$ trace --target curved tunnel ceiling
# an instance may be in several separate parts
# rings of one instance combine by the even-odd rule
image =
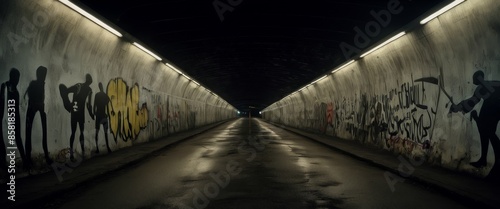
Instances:
[[[427,1],[411,0],[333,0],[295,1],[275,0],[271,1],[259,0],[126,0],[80,0],[79,4],[83,4],[132,35],[180,68],[200,83],[213,91],[240,110],[245,111],[251,106],[262,109],[307,84],[346,60],[339,45],[343,42],[354,45],[355,27],[363,28],[369,22],[375,20],[370,11],[388,10],[388,3],[399,2],[403,9],[401,13],[392,15],[391,20],[372,41],[380,40],[442,2],[450,2],[450,0],[431,0]],[[214,6],[215,1],[220,11],[227,9],[224,13],[218,12]]]

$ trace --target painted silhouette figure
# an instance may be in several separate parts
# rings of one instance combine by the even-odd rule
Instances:
[[[484,80],[484,71],[478,71],[473,74],[473,82],[477,87],[472,97],[462,101],[456,105],[453,104],[450,109],[450,112],[461,112],[464,114],[471,112],[472,119],[475,119],[477,124],[481,142],[481,156],[479,160],[470,164],[475,167],[484,167],[487,163],[487,155],[489,142],[491,142],[495,152],[500,152],[500,138],[496,135],[497,125],[500,120],[500,81],[488,81]],[[483,99],[483,104],[478,115],[477,111],[472,109]],[[497,160],[500,153],[495,153]]]
[[[0,159],[1,163],[0,165],[2,170],[8,171],[7,170],[7,166],[8,166],[7,162],[6,153],[6,147],[4,143],[3,132],[3,128],[0,128]],[[2,123],[4,114],[5,99],[5,95],[4,93],[5,89],[5,85],[3,84],[1,84],[0,95],[0,123]]]
[[[20,95],[17,89],[17,84],[18,86],[20,76],[20,72],[15,68],[11,68],[9,75],[9,80],[1,85],[0,91],[1,99],[0,103],[2,104],[1,107],[0,119],[4,120],[3,119],[4,114],[5,90],[7,91],[7,101],[11,100],[15,101],[14,110],[15,116],[14,116],[16,124],[15,127],[15,141],[23,162],[24,169],[29,169],[30,166],[25,153],[21,136],[20,114],[19,109],[20,99],[19,101]],[[6,156],[3,152],[1,157],[5,159]],[[2,143],[3,141],[3,134],[2,136]],[[5,147],[3,150],[5,151]]]
[[[74,161],[74,152],[73,145],[76,131],[76,127],[78,124],[80,131],[80,137],[79,137],[82,153],[82,158],[85,158],[84,151],[84,135],[85,113],[85,103],[88,111],[92,118],[94,118],[92,111],[91,103],[92,99],[92,91],[90,85],[92,82],[92,77],[87,73],[85,83],[78,83],[68,88],[62,84],[59,87],[61,96],[63,100],[64,106],[67,111],[71,113],[71,126],[70,147],[70,159]],[[73,94],[72,98],[72,102],[69,102],[69,94]]]
[[[42,129],[42,145],[44,152],[46,163],[50,165],[52,161],[49,156],[47,144],[47,120],[46,114],[44,110],[45,90],[44,91],[45,84],[45,80],[47,72],[47,68],[43,66],[39,66],[36,71],[36,75],[37,79],[32,81],[29,85],[24,95],[24,99],[28,94],[28,106],[26,118],[26,140],[25,142],[27,159],[31,162],[32,138],[32,131],[33,121],[35,116],[37,112],[39,112],[41,121]]]
[[[8,167],[6,155],[6,147],[4,143],[3,134],[3,128],[0,128],[0,168],[1,170],[8,171],[6,170]],[[0,103],[0,112],[1,110],[0,117],[0,124],[3,119],[4,103],[4,97],[2,96]]]
[[[99,83],[99,88],[100,92],[96,93],[94,101],[93,114],[95,115],[96,121],[96,133],[95,137],[96,147],[96,153],[99,153],[98,138],[98,137],[99,132],[101,124],[103,127],[106,145],[107,147],[108,153],[112,151],[111,150],[109,146],[108,137],[108,126],[109,122],[108,117],[108,111],[109,113],[108,104],[110,104],[111,105],[111,109],[110,114],[115,115],[112,105],[110,102],[110,99],[106,93],[104,93],[103,87],[102,83]]]

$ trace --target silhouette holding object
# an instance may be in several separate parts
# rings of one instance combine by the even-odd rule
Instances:
[[[47,144],[47,123],[46,114],[44,110],[45,90],[44,91],[45,84],[45,80],[47,72],[47,68],[43,66],[39,66],[36,71],[36,75],[37,79],[30,82],[29,86],[24,95],[24,99],[27,94],[29,99],[26,120],[26,152],[27,158],[31,163],[32,137],[32,133],[33,121],[35,116],[38,111],[40,116],[42,127],[42,144],[46,161],[46,163],[50,165],[52,161],[49,156]]]
[[[496,135],[497,125],[500,120],[500,81],[488,81],[484,80],[484,71],[478,71],[473,74],[473,82],[477,87],[472,97],[461,101],[458,105],[453,104],[450,109],[450,112],[461,112],[464,114],[471,112],[472,117],[476,122],[480,136],[481,146],[481,156],[479,160],[470,164],[475,167],[483,167],[487,165],[487,154],[490,141],[494,150],[496,159],[500,159],[500,138]],[[478,112],[472,109],[483,99],[483,103],[478,116]]]
[[[112,151],[111,150],[109,146],[108,137],[108,126],[109,122],[108,117],[108,111],[111,115],[115,115],[111,102],[110,104],[110,99],[106,93],[104,93],[103,87],[102,83],[99,83],[99,90],[100,90],[95,96],[93,110],[93,114],[95,115],[96,121],[96,132],[95,136],[96,148],[96,153],[99,153],[98,136],[101,124],[103,127],[106,145],[107,147],[108,153]],[[111,108],[111,111],[109,111],[109,107]]]
[[[87,107],[87,109],[93,120],[94,116],[92,110],[91,104],[92,98],[92,91],[90,85],[92,82],[92,77],[87,73],[85,83],[78,83],[68,88],[61,83],[59,87],[64,106],[67,111],[71,113],[71,126],[70,147],[70,159],[74,161],[74,151],[73,146],[76,130],[78,124],[80,131],[80,137],[79,137],[82,153],[82,158],[85,158],[84,151],[84,135],[85,113],[85,103]],[[72,97],[72,103],[69,99],[69,94],[73,94]]]
[[[0,119],[4,120],[3,119],[4,113],[4,105],[13,103],[8,101],[13,101],[14,103],[13,107],[7,106],[8,113],[14,113],[14,117],[16,125],[14,129],[15,133],[15,141],[23,162],[23,166],[27,171],[30,166],[25,153],[22,141],[21,135],[20,115],[19,106],[20,102],[19,98],[20,98],[17,88],[18,82],[19,84],[20,72],[16,68],[12,68],[9,73],[9,80],[1,85],[0,92],[1,104]],[[5,100],[5,91],[7,91],[7,102]],[[2,158],[6,157],[5,153],[0,153],[2,154]],[[2,135],[2,145],[3,143],[3,133]],[[3,150],[5,151],[5,147]]]

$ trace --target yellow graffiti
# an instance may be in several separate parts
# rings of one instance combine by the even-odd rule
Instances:
[[[125,82],[120,78],[116,78],[109,81],[107,88],[107,94],[110,99],[110,103],[108,105],[108,114],[110,119],[109,121],[110,129],[116,140],[119,135],[125,142],[129,139],[136,139],[142,129],[146,128],[148,121],[148,110],[145,102],[140,108],[139,105],[140,93],[138,84],[134,84],[130,89]]]

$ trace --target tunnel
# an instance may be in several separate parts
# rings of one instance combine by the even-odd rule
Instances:
[[[43,209],[50,208],[156,209],[253,208],[321,209],[326,208],[500,208],[500,153],[500,21],[500,0],[442,0],[426,1],[404,0],[318,0],[314,1],[212,0],[201,1],[183,0],[1,0],[0,5],[0,114],[2,126],[0,130],[0,182],[2,190],[1,208]]]

